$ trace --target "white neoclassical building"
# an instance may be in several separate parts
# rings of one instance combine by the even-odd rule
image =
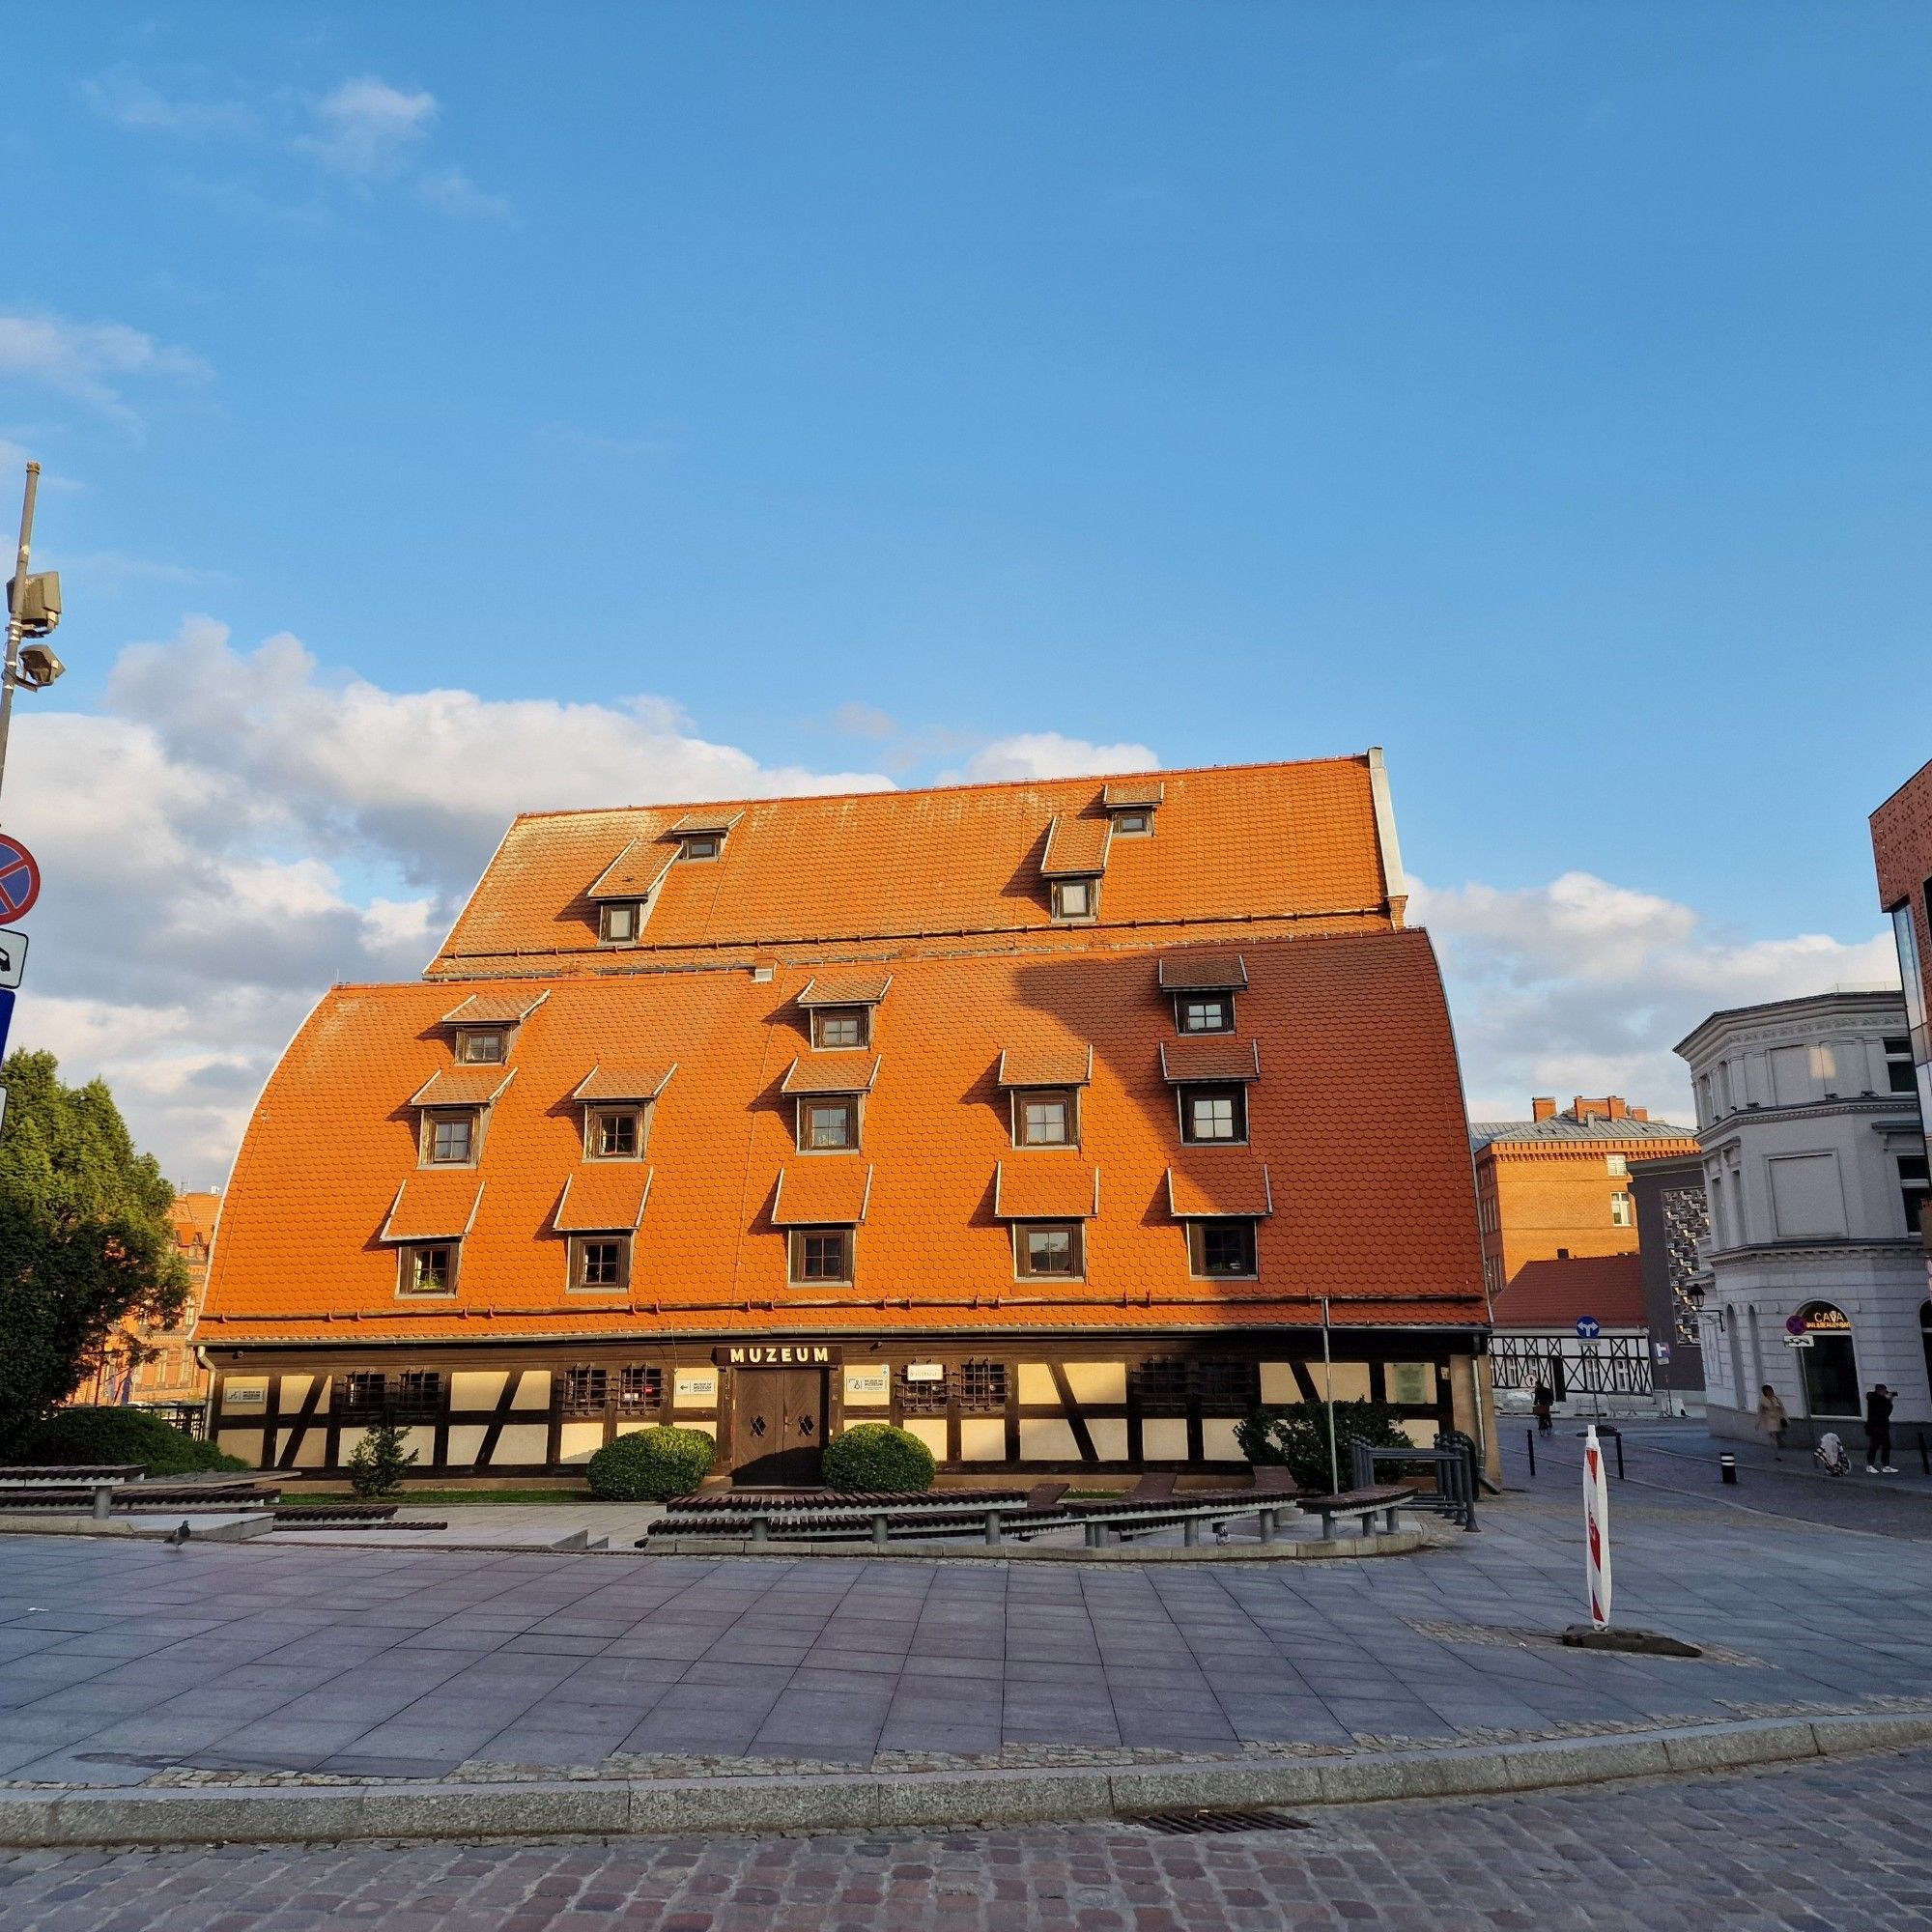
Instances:
[[[1701,1321],[1710,1425],[1716,1435],[1749,1435],[1762,1384],[1774,1385],[1793,1419],[1788,1441],[1806,1445],[1827,1429],[1837,1429],[1857,1456],[1862,1454],[1863,1393],[1882,1380],[1895,1393],[1894,1430],[1907,1449],[1918,1427],[1932,1431],[1932,1389],[1928,1389],[1927,1254],[1918,1230],[1929,1183],[1904,1002],[1893,989],[1846,989],[1714,1013],[1675,1048],[1691,1068],[1712,1224]],[[1806,1346],[1787,1343],[1793,1318],[1802,1318]]]

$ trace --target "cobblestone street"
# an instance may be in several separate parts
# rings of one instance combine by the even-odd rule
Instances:
[[[309,1932],[353,1924],[399,1932],[565,1932],[620,1925],[682,1932],[995,1932],[995,1928],[1073,1927],[1083,1932],[1182,1932],[1182,1928],[1390,1927],[1646,1928],[1646,1932],[1877,1932],[1932,1924],[1932,1858],[1923,1818],[1932,1753],[1919,1750],[1739,1776],[1687,1778],[1520,1798],[1312,1811],[1283,1827],[1230,1835],[1174,1836],[1127,1826],[933,1834],[225,1849],[212,1852],[0,1855],[0,1918],[12,1932]]]

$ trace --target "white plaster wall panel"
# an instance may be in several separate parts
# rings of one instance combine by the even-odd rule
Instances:
[[[932,1452],[936,1461],[945,1461],[947,1454],[947,1426],[943,1418],[909,1418],[904,1425],[907,1431],[923,1442]]]
[[[1300,1398],[1292,1364],[1284,1362],[1263,1362],[1260,1366],[1261,1400],[1264,1405],[1287,1406],[1297,1402]]]
[[[1843,1236],[1846,1232],[1843,1192],[1839,1182],[1836,1152],[1827,1151],[1772,1157],[1767,1164],[1776,1239]]]
[[[538,1464],[545,1463],[548,1447],[548,1430],[545,1425],[533,1423],[510,1423],[503,1426],[490,1460],[490,1466],[505,1466]]]
[[[601,1421],[563,1422],[559,1432],[559,1463],[566,1465],[584,1464],[604,1444],[604,1427]]]
[[[447,1434],[446,1462],[453,1466],[470,1466],[478,1462],[487,1434],[487,1426],[478,1424],[450,1425]]]
[[[1242,1462],[1246,1460],[1239,1447],[1236,1435],[1237,1424],[1234,1418],[1208,1418],[1203,1419],[1202,1430],[1203,1456],[1206,1460]]]
[[[221,1407],[224,1414],[230,1410],[259,1416],[266,1410],[270,1381],[269,1377],[230,1377],[223,1382]]]
[[[221,1452],[238,1458],[252,1467],[259,1468],[264,1465],[265,1431],[258,1429],[222,1429],[217,1433],[216,1445]]]
[[[1059,1406],[1061,1400],[1047,1363],[1022,1362],[1018,1368],[1018,1399],[1022,1405],[1041,1405]]]
[[[450,1406],[455,1410],[494,1409],[500,1399],[507,1378],[507,1372],[458,1371],[452,1375],[450,1384]]]
[[[1184,1461],[1187,1456],[1187,1435],[1185,1419],[1178,1417],[1145,1419],[1142,1431],[1143,1460],[1158,1462]]]
[[[526,1370],[521,1373],[518,1389],[512,1406],[519,1410],[548,1410],[551,1399],[551,1372],[540,1370]]]
[[[1006,1435],[1004,1419],[996,1417],[963,1417],[960,1424],[960,1460],[966,1462],[1000,1462],[1006,1459]]]
[[[1121,1405],[1126,1401],[1126,1371],[1124,1362],[1067,1362],[1065,1369],[1071,1396],[1080,1405]]]
[[[1061,1418],[1039,1417],[1022,1417],[1020,1421],[1020,1456],[1023,1461],[1051,1462],[1080,1461],[1079,1450],[1069,1423]]]
[[[1124,1418],[1096,1418],[1090,1419],[1088,1426],[1097,1458],[1103,1462],[1126,1461],[1128,1453],[1127,1422]]]

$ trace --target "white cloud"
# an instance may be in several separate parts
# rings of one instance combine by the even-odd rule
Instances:
[[[513,212],[509,198],[482,190],[458,167],[448,166],[424,172],[416,180],[416,193],[424,205],[443,213],[480,219],[508,219]]]
[[[1410,919],[1434,933],[1447,979],[1471,1115],[1479,1119],[1523,1118],[1531,1095],[1618,1093],[1666,1118],[1690,1119],[1688,1072],[1670,1048],[1713,1010],[1826,990],[1836,984],[1897,983],[1896,960],[1889,931],[1849,943],[1820,933],[1756,940],[1716,927],[1692,907],[1572,870],[1544,886],[1506,891],[1476,883],[1439,891],[1411,880]]]
[[[1159,759],[1151,748],[1136,743],[1098,744],[1050,731],[1016,734],[995,740],[981,747],[967,759],[963,774],[969,781],[1039,779],[1151,770],[1158,767]]]
[[[36,849],[47,883],[29,924],[35,949],[14,1043],[60,1052],[71,1078],[105,1073],[139,1137],[183,1182],[218,1183],[262,1081],[303,1013],[330,980],[414,978],[516,810],[550,807],[881,787],[878,775],[763,765],[745,751],[699,738],[673,705],[646,696],[609,705],[487,699],[461,690],[393,693],[355,677],[324,677],[306,649],[288,636],[238,653],[220,624],[194,618],[169,642],[124,651],[100,712],[24,711],[16,716],[8,778],[8,824]]]
[[[424,144],[440,104],[428,91],[405,92],[371,74],[347,80],[313,104],[313,114],[318,132],[300,137],[298,147],[327,166],[355,177],[372,178],[392,172]]]
[[[12,378],[75,398],[119,420],[134,420],[117,385],[142,380],[194,381],[208,377],[208,365],[190,352],[163,344],[145,332],[121,323],[78,323],[50,313],[0,312],[0,378]]]
[[[190,140],[227,139],[252,134],[260,125],[260,114],[247,103],[233,99],[192,99],[171,97],[128,71],[117,71],[83,82],[82,93],[97,116],[128,131],[163,134]]]

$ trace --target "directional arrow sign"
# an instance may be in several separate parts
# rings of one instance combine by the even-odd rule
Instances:
[[[9,924],[25,916],[33,907],[41,890],[41,873],[37,863],[28,848],[10,837],[0,834],[0,925]]]
[[[1601,1332],[1601,1324],[1597,1318],[1586,1315],[1578,1318],[1576,1322],[1576,1331],[1581,1339],[1588,1341],[1597,1339]]]
[[[0,988],[14,988],[21,983],[29,940],[27,933],[0,930]]]

